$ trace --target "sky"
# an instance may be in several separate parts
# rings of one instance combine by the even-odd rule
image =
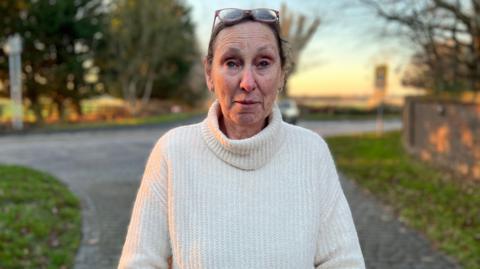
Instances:
[[[315,16],[319,16],[322,21],[320,26],[315,34],[300,56],[298,72],[291,77],[289,81],[290,94],[298,96],[341,95],[370,95],[373,91],[375,66],[381,64],[388,64],[388,78],[387,95],[402,95],[419,92],[416,90],[403,87],[400,82],[401,76],[409,61],[409,57],[414,50],[399,39],[382,37],[382,33],[385,23],[370,10],[362,6],[355,0],[337,0],[333,1],[321,0],[312,1],[258,0],[234,1],[216,0],[208,1],[186,0],[186,4],[192,8],[193,20],[196,26],[196,33],[203,54],[205,55],[213,21],[214,11],[218,9],[232,7],[247,9],[265,7],[280,10],[281,4],[285,3],[292,12],[306,15],[312,21]]]

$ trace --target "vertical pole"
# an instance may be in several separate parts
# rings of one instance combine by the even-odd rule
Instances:
[[[411,98],[409,102],[409,115],[410,113],[408,127],[409,129],[410,141],[409,145],[412,150],[416,145],[415,137],[416,135],[416,113],[415,109],[418,102],[418,98]]]
[[[13,80],[15,82],[12,88],[12,98],[14,102],[14,111],[13,124],[13,128],[17,130],[23,130],[23,105],[22,98],[21,75],[21,61],[20,54],[14,54],[11,60],[14,64],[13,72],[14,76]]]
[[[384,129],[383,116],[383,96],[380,96],[381,99],[377,108],[377,120],[376,122],[377,136],[382,136],[383,134]]]
[[[11,97],[12,103],[13,108],[12,125],[15,130],[23,130],[23,110],[21,80],[21,57],[22,47],[20,35],[16,34],[10,37],[9,36],[7,43],[4,47],[5,52],[9,55],[9,74],[11,93]]]
[[[383,116],[384,112],[384,98],[386,93],[387,69],[387,64],[382,64],[384,65],[379,65],[375,67],[375,79],[374,83],[375,85],[374,96],[378,98],[377,115],[376,127],[377,131],[377,136],[383,136],[384,126]]]

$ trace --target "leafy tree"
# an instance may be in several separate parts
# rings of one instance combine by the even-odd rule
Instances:
[[[110,79],[110,85],[115,85],[119,88],[124,99],[128,101],[130,110],[134,114],[138,113],[140,108],[148,102],[151,96],[159,98],[166,98],[173,97],[184,98],[194,92],[187,82],[194,62],[200,60],[199,55],[195,41],[193,24],[190,19],[190,10],[179,1],[173,0],[116,0],[112,5],[110,25],[107,40],[110,51],[108,58],[104,62],[104,69]],[[137,103],[137,98],[141,98],[141,104]]]
[[[84,78],[89,70],[83,66],[84,62],[93,59],[96,44],[101,37],[101,23],[103,15],[101,0],[3,0],[0,4],[0,38],[4,39],[14,33],[19,33],[23,39],[22,68],[24,79],[25,98],[32,104],[33,110],[39,123],[43,122],[42,109],[39,101],[41,96],[50,97],[55,103],[61,116],[65,116],[65,102],[71,102],[78,114],[82,113],[80,103],[82,99],[92,94],[92,86],[87,83]],[[0,64],[5,66],[7,61],[3,53],[0,57]]]

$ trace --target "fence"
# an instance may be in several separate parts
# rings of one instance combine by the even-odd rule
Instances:
[[[464,176],[478,180],[480,180],[480,104],[470,103],[464,103],[452,101],[430,100],[420,97],[406,97],[403,115],[403,142],[406,150],[424,160],[429,161],[436,165],[446,168]]]

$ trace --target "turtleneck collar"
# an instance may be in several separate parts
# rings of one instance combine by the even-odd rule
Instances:
[[[220,107],[218,101],[215,101],[210,108],[206,119],[201,124],[202,137],[211,151],[220,159],[229,164],[240,169],[247,170],[254,170],[260,168],[269,162],[281,147],[285,139],[285,131],[282,122],[281,114],[276,103],[274,106],[271,113],[268,118],[268,125],[255,135],[249,138],[237,140],[230,139],[220,130],[219,125]]]

